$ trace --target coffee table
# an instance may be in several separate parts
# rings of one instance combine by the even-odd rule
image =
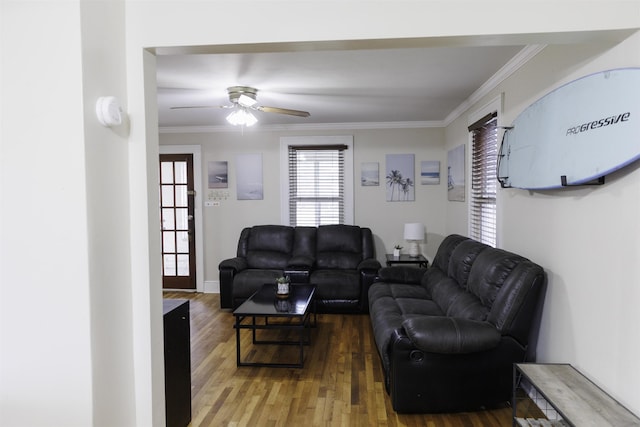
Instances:
[[[311,344],[311,328],[316,326],[317,322],[314,298],[316,286],[312,284],[291,284],[288,298],[284,299],[277,297],[275,284],[265,284],[260,289],[233,311],[235,318],[237,361],[237,366],[287,367],[294,368],[302,368],[304,364],[304,346]],[[258,345],[262,344],[283,345],[299,345],[299,359],[297,363],[279,363],[247,362],[241,360],[241,346],[240,333],[241,329],[247,329],[252,331],[252,343]],[[294,330],[299,332],[299,340],[293,341],[261,340],[257,339],[256,334],[257,330]],[[313,313],[313,321],[310,317]]]

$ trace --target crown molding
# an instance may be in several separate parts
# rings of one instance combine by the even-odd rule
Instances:
[[[483,97],[490,93],[494,89],[505,80],[513,74],[544,49],[548,45],[540,44],[534,45],[527,45],[507,63],[482,85],[468,98],[464,101],[455,109],[451,112],[443,122],[444,126],[448,126],[476,103]]]
[[[262,125],[258,124],[249,128],[235,127],[226,125],[220,126],[186,126],[164,127],[159,127],[159,133],[164,134],[187,133],[229,133],[263,131],[270,131],[275,132],[280,131],[333,130],[364,130],[387,129],[406,129],[429,128],[436,128],[445,127],[444,122],[440,121],[406,121],[402,122],[361,122],[339,123],[319,123],[303,124],[281,125]]]

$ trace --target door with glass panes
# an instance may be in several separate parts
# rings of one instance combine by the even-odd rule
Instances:
[[[162,236],[162,251],[163,289],[196,289],[194,210],[195,193],[193,182],[193,154],[161,154],[160,159],[160,197]]]

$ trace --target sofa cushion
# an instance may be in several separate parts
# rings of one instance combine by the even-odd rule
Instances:
[[[528,260],[522,260],[515,268],[500,289],[495,299],[487,320],[504,334],[509,334],[521,342],[528,342],[529,324],[521,319],[528,319],[530,315],[536,308],[535,302],[538,294],[542,293],[545,286],[545,279],[544,270],[538,265]],[[518,310],[513,309],[518,306]]]
[[[401,324],[416,348],[429,353],[460,354],[479,352],[495,348],[501,340],[501,334],[490,323],[440,316],[420,316],[407,319]]]
[[[447,270],[448,276],[452,278],[457,282],[459,286],[465,289],[467,288],[468,278],[473,264],[480,253],[489,248],[489,246],[471,239],[470,239],[459,243],[451,253]]]
[[[310,283],[315,284],[316,288],[315,297],[321,300],[360,300],[361,292],[360,276],[357,270],[316,270],[311,273],[310,279]]]
[[[440,316],[445,315],[441,310],[432,300],[417,298],[396,298],[395,300],[404,317],[415,315]]]
[[[290,258],[293,249],[294,235],[293,227],[275,225],[253,226],[248,239],[246,256],[248,268],[259,269],[285,269]]]
[[[357,269],[358,265],[363,260],[361,228],[357,226],[339,225],[326,225],[318,227],[316,236],[317,240],[316,262],[319,269]]]
[[[316,227],[302,226],[294,227],[294,238],[292,259],[304,259],[312,265],[315,263],[316,245],[316,234],[317,232]]]
[[[446,237],[439,246],[433,261],[432,266],[437,268],[445,272],[449,271],[448,270],[450,257],[454,249],[462,242],[468,240],[468,238],[459,235],[453,234]]]
[[[250,269],[284,269],[288,265],[289,257],[287,254],[273,251],[250,251],[247,255],[247,264]]]
[[[283,270],[253,269],[246,269],[236,274],[234,280],[233,295],[234,299],[246,299],[258,290],[263,284],[273,283],[275,287],[275,279],[283,275]]]
[[[383,296],[388,296],[394,298],[430,298],[425,288],[416,284],[408,284],[386,283],[379,282],[372,285],[369,290],[369,300],[375,300]]]
[[[478,297],[486,307],[491,307],[500,289],[507,278],[518,264],[524,260],[522,257],[499,249],[495,249],[491,248],[478,256],[469,275],[469,291]]]
[[[489,311],[489,308],[483,305],[479,299],[474,295],[468,292],[463,292],[454,299],[449,306],[446,312],[447,316],[470,320],[483,321],[487,319]]]

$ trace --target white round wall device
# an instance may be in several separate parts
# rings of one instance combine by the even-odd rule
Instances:
[[[97,98],[96,107],[96,114],[99,121],[102,125],[108,127],[120,125],[122,122],[122,110],[116,98],[111,96]]]

